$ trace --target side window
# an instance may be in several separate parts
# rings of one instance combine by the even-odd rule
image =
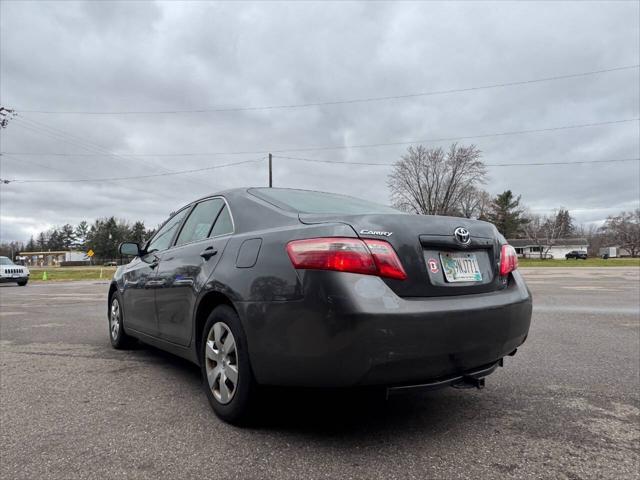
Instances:
[[[183,219],[188,212],[190,208],[185,208],[177,213],[166,222],[163,226],[156,234],[148,245],[147,250],[149,252],[156,250],[157,251],[161,251],[169,248],[171,242],[177,229],[178,229]]]
[[[224,204],[223,200],[219,198],[214,198],[197,204],[185,222],[179,235],[177,240],[176,245],[181,245],[207,238],[214,222]]]
[[[215,223],[210,236],[218,236],[226,234],[233,233],[233,224],[229,210],[226,204],[223,209],[219,215]]]

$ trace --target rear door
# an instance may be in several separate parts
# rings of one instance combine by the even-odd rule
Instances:
[[[175,245],[160,256],[160,263],[157,277],[156,306],[160,336],[167,341],[184,346],[188,345],[191,339],[193,310],[199,293],[211,275],[221,257],[229,236],[233,231],[233,224],[229,210],[224,199],[220,197],[213,197],[197,203],[184,223],[175,241]]]

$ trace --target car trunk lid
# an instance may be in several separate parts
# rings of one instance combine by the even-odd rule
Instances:
[[[406,280],[383,279],[398,295],[404,297],[416,297],[458,295],[489,292],[501,288],[505,282],[499,276],[500,247],[504,240],[491,223],[463,218],[439,216],[399,214],[338,215],[322,214],[299,214],[300,222],[307,224],[342,223],[351,226],[360,238],[383,239],[389,242],[394,248],[399,257],[408,276]],[[452,281],[445,272],[445,264],[451,265],[451,262],[462,262],[462,265],[471,265],[470,271],[476,271],[480,274],[473,280]],[[469,240],[467,244],[461,243],[453,233],[460,227],[469,233]]]

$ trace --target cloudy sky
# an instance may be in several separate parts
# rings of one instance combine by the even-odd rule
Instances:
[[[387,166],[342,165],[280,158],[284,156],[347,162],[393,163],[413,140],[446,147],[450,138],[478,145],[487,164],[595,161],[640,158],[640,81],[638,68],[493,88],[473,88],[640,65],[640,2],[417,2],[399,3],[227,2],[4,2],[0,3],[1,25],[0,103],[19,112],[1,133],[1,178],[12,180],[98,179],[161,174],[251,160],[256,162],[184,174],[115,181],[77,182],[14,182],[0,186],[1,240],[22,240],[50,226],[110,215],[155,225],[175,208],[199,196],[231,187],[267,184],[266,152],[279,151],[274,160],[274,186],[328,190],[388,202]],[[563,205],[581,222],[600,221],[609,214],[638,207],[640,192],[640,161],[578,165],[490,167],[487,190],[493,194],[512,188],[534,212],[545,213]],[[289,108],[243,108],[305,104],[467,89],[463,91],[363,102]],[[492,134],[583,125],[597,125],[509,135]],[[314,149],[310,147],[386,144],[394,145],[354,148]]]

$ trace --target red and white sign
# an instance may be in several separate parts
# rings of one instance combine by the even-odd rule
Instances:
[[[434,274],[439,272],[438,262],[437,260],[433,258],[429,258],[427,262],[430,270]]]

